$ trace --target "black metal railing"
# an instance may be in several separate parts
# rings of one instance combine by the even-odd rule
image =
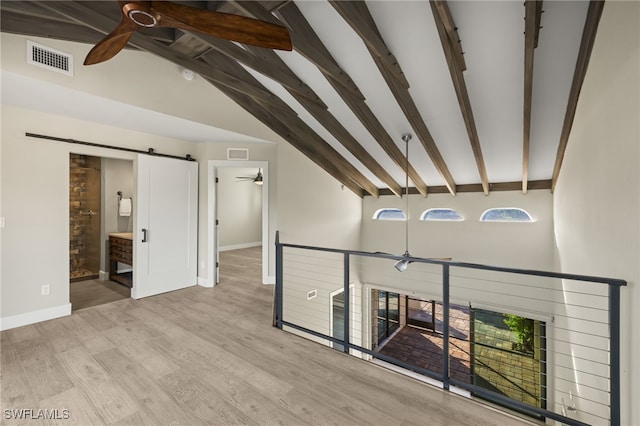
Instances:
[[[552,419],[569,425],[582,425],[607,421],[612,425],[620,425],[620,287],[627,285],[626,281],[619,279],[501,267],[436,259],[398,256],[389,254],[281,243],[276,233],[276,283],[274,297],[274,325],[279,328],[305,334],[311,338],[325,343],[334,342],[346,353],[369,356],[415,372],[439,381],[443,389],[449,390],[451,385],[508,408],[540,418]],[[483,302],[481,297],[474,296],[481,284],[488,294],[485,300],[492,301],[491,286],[502,286],[492,291],[510,293],[505,288],[513,288],[512,297],[528,292],[534,294],[526,297],[527,303],[540,305],[539,311],[545,311],[554,323],[556,315],[565,319],[567,324],[593,321],[594,328],[605,328],[603,332],[575,330],[564,324],[557,326],[555,341],[546,335],[544,340],[555,342],[557,358],[574,357],[574,352],[562,349],[569,344],[584,350],[598,351],[609,350],[601,367],[609,370],[596,376],[593,383],[572,383],[563,372],[567,365],[548,366],[547,356],[555,350],[546,347],[544,358],[544,376],[557,380],[556,388],[581,387],[595,396],[582,396],[580,411],[572,405],[565,409],[575,395],[561,389],[555,389],[556,395],[548,395],[546,385],[543,393],[547,399],[542,406],[530,404],[475,384],[473,380],[462,380],[451,375],[450,311],[452,290],[457,298],[469,297],[469,304]],[[363,325],[371,321],[371,312],[365,309],[366,289],[376,285],[375,280],[383,281],[379,276],[365,277],[368,269],[377,267],[374,262],[389,261],[408,260],[416,270],[422,264],[436,269],[424,274],[427,278],[422,282],[419,274],[408,294],[415,294],[416,285],[425,287],[430,294],[437,292],[442,309],[442,331],[438,333],[442,347],[441,365],[424,367],[381,352],[365,339],[372,332]],[[341,289],[344,295],[344,324],[343,337],[334,337],[326,324],[317,325],[327,317],[324,311],[329,292]],[[536,286],[543,280],[551,280],[544,289],[549,293],[562,295],[563,300],[545,299]],[[571,312],[578,310],[594,311],[606,319],[602,321]],[[593,346],[567,338],[572,333],[582,334],[589,340],[594,340]],[[477,276],[486,272],[520,278],[500,279]],[[584,306],[568,303],[568,296],[588,299]],[[407,277],[394,270],[393,285],[403,288],[398,277]],[[580,283],[580,290],[563,287],[567,281]],[[602,307],[590,306],[592,300],[604,299]],[[522,277],[534,280],[534,284],[519,282]],[[364,289],[361,293],[353,290],[354,282]],[[466,274],[453,275],[455,282],[452,286],[452,269]],[[595,290],[582,290],[591,283],[597,286]],[[578,371],[579,375],[589,375],[590,371]],[[606,292],[598,292],[602,285],[606,285]],[[602,401],[600,395],[608,395],[608,401]],[[313,309],[320,309],[317,316],[313,314]],[[593,362],[583,357],[580,362]],[[323,298],[315,302],[319,292]],[[590,412],[589,406],[597,407]]]

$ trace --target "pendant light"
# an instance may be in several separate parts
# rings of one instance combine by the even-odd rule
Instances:
[[[263,185],[263,176],[260,168],[259,170],[256,177],[253,180],[254,183],[258,185]]]
[[[407,133],[407,134],[402,135],[402,139],[405,143],[406,147],[405,150],[406,158],[405,171],[405,187],[406,207],[405,230],[405,253],[402,255],[405,257],[411,257],[409,250],[409,180],[409,155],[408,150],[409,142],[412,138],[411,134]],[[408,266],[411,262],[405,259],[396,262],[394,266],[398,271],[403,272],[407,269]]]

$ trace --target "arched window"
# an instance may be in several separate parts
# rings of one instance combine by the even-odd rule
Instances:
[[[455,210],[450,208],[432,208],[423,212],[421,216],[420,215],[420,220],[427,221],[462,221],[463,217]]]
[[[487,210],[481,215],[480,220],[482,222],[533,222],[533,219],[529,213],[523,209],[519,208],[492,208]]]
[[[395,208],[383,208],[376,211],[373,216],[373,219],[380,220],[406,220],[405,213],[401,209]]]

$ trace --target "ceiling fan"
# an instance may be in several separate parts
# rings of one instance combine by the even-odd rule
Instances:
[[[166,1],[130,1],[118,0],[122,13],[121,21],[112,32],[94,46],[85,59],[84,65],[96,64],[110,59],[126,46],[133,32],[147,28],[166,27],[198,32],[233,41],[267,48],[285,50],[292,50],[291,42],[288,31],[285,27],[267,22],[247,17],[186,6]]]
[[[261,170],[262,169],[259,169],[256,176],[236,176],[237,182],[242,181],[252,181],[256,184],[258,185],[262,185],[263,183],[263,176]]]

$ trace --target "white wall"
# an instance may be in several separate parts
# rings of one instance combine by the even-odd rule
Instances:
[[[280,144],[278,148],[278,226],[281,242],[286,243],[356,250],[360,248],[362,203],[360,198],[347,189],[342,189],[340,183],[288,144]],[[305,326],[330,336],[331,292],[343,287],[341,255],[306,252],[285,249],[285,272],[284,319]],[[353,333],[361,333],[362,328],[358,320],[362,315],[359,310],[350,312],[356,321],[352,324]],[[317,289],[317,298],[306,300],[307,291]],[[359,278],[354,268],[350,282],[357,282]],[[354,295],[354,300],[360,301],[359,295]],[[360,335],[354,342],[360,342]]]
[[[640,19],[640,2],[611,1],[606,2],[585,81],[582,89],[570,139],[554,196],[555,237],[558,253],[558,263],[563,272],[588,274],[620,278],[628,281],[628,286],[622,289],[622,425],[640,425],[640,366],[640,334],[637,329],[640,322],[640,292],[637,287],[640,282],[640,194],[638,189],[640,178],[638,167],[640,139],[639,121],[640,113],[640,35],[638,23]]]
[[[278,188],[278,219],[281,242],[359,250],[360,243],[362,202],[360,198],[348,189],[343,189],[339,182],[304,156],[289,144],[279,144],[278,149],[278,166],[277,170]]]
[[[489,196],[479,193],[460,193],[454,197],[448,194],[430,194],[426,198],[418,195],[409,195],[409,251],[413,256],[422,257],[451,258],[455,261],[480,263],[499,266],[524,267],[531,269],[551,269],[553,265],[553,245],[552,196],[548,190],[536,190],[524,195],[519,191],[491,192]],[[362,232],[362,248],[366,251],[380,251],[401,255],[405,250],[405,221],[372,220],[374,212],[381,208],[392,207],[406,209],[406,199],[393,196],[382,196],[377,199],[373,197],[365,197],[363,203]],[[482,212],[493,207],[518,207],[527,210],[534,218],[534,223],[494,223],[478,222]],[[463,216],[464,220],[456,222],[427,222],[419,220],[421,213],[430,208],[453,208]]]
[[[193,144],[189,143],[68,118],[4,105],[2,109],[2,131],[1,135],[2,163],[1,174],[2,196],[2,216],[6,217],[6,226],[2,231],[2,276],[1,303],[3,327],[38,311],[54,309],[62,313],[69,302],[69,152],[105,157],[134,160],[136,154],[126,152],[25,137],[25,132],[54,135],[63,134],[81,140],[140,149],[152,146],[160,152],[177,155],[194,150]],[[51,295],[40,296],[40,287],[44,284],[51,284]]]
[[[255,177],[259,169],[254,168],[228,168],[224,167],[217,170],[218,183],[217,187],[218,215],[219,245],[221,250],[243,246],[260,245],[262,240],[262,186],[257,185],[250,180],[238,181],[237,177],[247,176]]]

